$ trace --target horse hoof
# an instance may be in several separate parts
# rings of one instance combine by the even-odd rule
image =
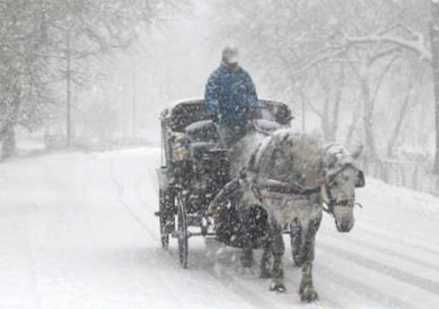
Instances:
[[[284,284],[280,283],[274,283],[274,282],[270,285],[269,290],[271,291],[279,293],[284,293],[286,292],[286,288]]]
[[[318,300],[318,294],[314,289],[313,287],[307,287],[303,289],[304,290],[300,293],[301,301],[304,302],[309,303]]]

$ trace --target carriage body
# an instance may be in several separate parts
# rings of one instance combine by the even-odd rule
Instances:
[[[222,145],[219,133],[211,115],[206,112],[204,101],[200,99],[180,102],[170,109],[164,110],[161,115],[161,166],[158,171],[160,187],[159,210],[156,214],[159,218],[162,247],[168,248],[170,236],[178,240],[180,262],[185,269],[187,267],[188,245],[188,239],[192,236],[216,236],[211,228],[207,214],[209,204],[216,195],[230,180],[230,164],[228,156],[228,150]],[[260,111],[254,117],[273,123],[288,127],[292,118],[290,108],[283,103],[266,100],[259,100]]]

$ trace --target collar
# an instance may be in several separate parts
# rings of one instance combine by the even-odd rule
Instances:
[[[222,60],[220,67],[224,70],[228,72],[235,72],[235,73],[240,71],[241,69],[242,68],[238,65],[235,69],[232,68],[227,64],[223,61]]]

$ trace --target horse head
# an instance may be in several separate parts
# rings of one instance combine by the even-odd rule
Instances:
[[[348,232],[353,228],[355,220],[354,216],[355,196],[355,189],[365,185],[365,180],[364,175],[360,168],[355,164],[363,149],[361,148],[351,154],[344,146],[333,144],[325,148],[323,155],[323,167],[325,175],[324,181],[322,187],[322,193],[323,203],[327,205],[326,211],[333,215],[338,232]]]

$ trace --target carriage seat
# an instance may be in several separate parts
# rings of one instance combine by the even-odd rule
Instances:
[[[265,119],[256,119],[258,120],[254,120],[253,124],[258,131],[262,131],[263,133],[270,134],[277,130],[282,128],[283,126],[278,123],[277,122]]]
[[[186,135],[191,142],[217,142],[220,140],[216,125],[214,123],[212,120],[203,120],[201,121],[197,121],[191,124],[185,128]]]
[[[207,142],[192,142],[194,143],[190,143],[189,147],[190,149],[191,157],[196,160],[201,160],[206,153],[209,153],[218,149],[218,145],[217,143]]]

